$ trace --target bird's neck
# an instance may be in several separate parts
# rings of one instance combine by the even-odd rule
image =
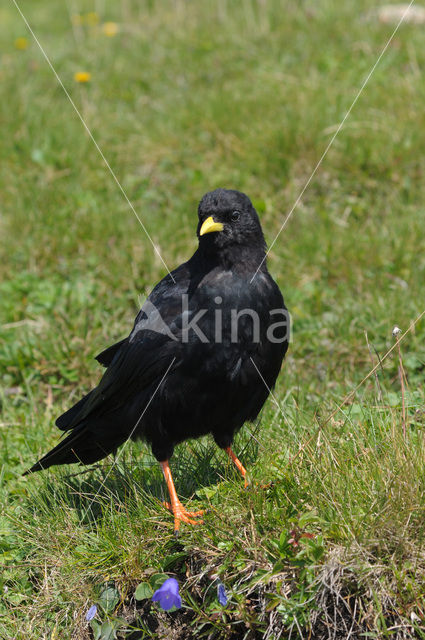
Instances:
[[[265,248],[242,245],[233,245],[225,248],[221,248],[219,252],[213,251],[206,251],[199,248],[195,253],[192,259],[206,270],[211,270],[218,267],[228,271],[244,273],[247,275],[252,275],[258,271],[267,271]]]

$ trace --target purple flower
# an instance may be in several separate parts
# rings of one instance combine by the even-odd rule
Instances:
[[[156,590],[152,597],[152,601],[158,601],[160,606],[164,611],[169,611],[172,607],[181,608],[181,598],[179,594],[179,585],[176,579],[172,578],[168,578],[162,585],[158,590]]]
[[[90,622],[95,616],[97,612],[97,607],[96,605],[92,605],[87,612],[85,617],[87,622]]]
[[[228,600],[224,584],[219,580],[218,579],[217,588],[217,597],[219,604],[223,606],[223,607],[227,605],[228,601]]]

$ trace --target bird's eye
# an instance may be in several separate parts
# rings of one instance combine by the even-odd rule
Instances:
[[[231,216],[231,220],[234,222],[236,222],[240,217],[240,212],[236,210],[232,212]]]

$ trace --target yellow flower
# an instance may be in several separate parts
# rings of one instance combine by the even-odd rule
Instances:
[[[91,77],[91,73],[86,71],[79,71],[74,74],[74,80],[79,83],[86,83],[90,81]]]
[[[90,12],[85,15],[85,21],[87,25],[93,26],[97,25],[99,21],[99,17],[97,13],[95,12]]]
[[[113,37],[117,34],[119,29],[117,23],[113,22],[105,22],[102,26],[102,30],[105,35],[109,37]]]
[[[19,50],[24,50],[28,48],[28,42],[27,38],[23,37],[18,37],[15,41],[15,48]]]

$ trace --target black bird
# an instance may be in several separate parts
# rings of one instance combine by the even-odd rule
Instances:
[[[34,472],[54,465],[78,462],[85,464],[93,463],[113,452],[128,439],[142,438],[150,444],[154,455],[161,464],[170,495],[169,509],[173,512],[177,532],[181,521],[193,524],[202,512],[188,513],[177,497],[168,462],[177,443],[211,433],[217,445],[226,451],[246,480],[246,471],[231,449],[234,435],[245,422],[256,418],[276,381],[288,344],[289,325],[287,312],[280,290],[268,272],[266,264],[266,246],[258,216],[249,198],[243,193],[233,190],[218,189],[205,195],[199,204],[197,233],[199,245],[193,256],[158,283],[138,313],[130,335],[99,354],[96,359],[107,368],[98,385],[56,420],[56,426],[70,434],[25,473]]]

